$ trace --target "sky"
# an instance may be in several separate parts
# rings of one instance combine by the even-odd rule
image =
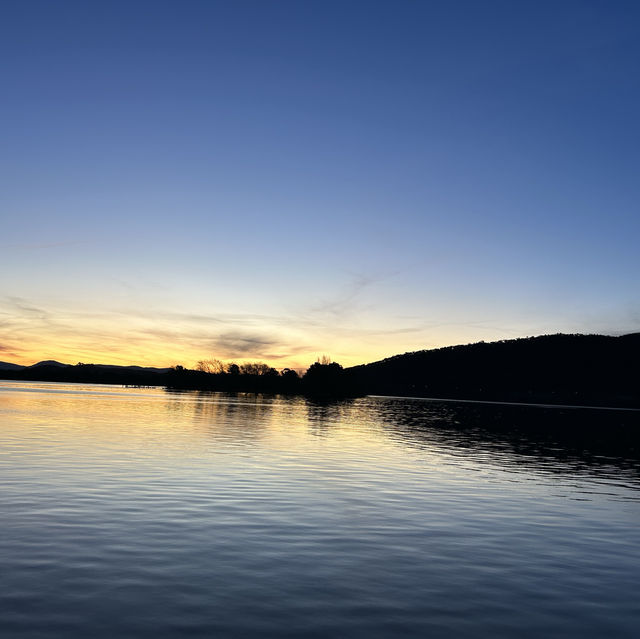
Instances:
[[[324,353],[345,366],[425,348],[559,332],[620,334],[640,330],[640,117],[640,3],[612,1],[255,1],[2,1],[0,13],[0,360],[28,365],[39,360],[191,367],[200,359],[262,360],[276,367],[306,367]]]

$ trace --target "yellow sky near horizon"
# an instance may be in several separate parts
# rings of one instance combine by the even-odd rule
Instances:
[[[324,354],[345,367],[370,362],[404,352],[473,341],[518,336],[492,327],[460,326],[446,329],[415,324],[399,328],[390,327],[380,318],[372,317],[370,327],[361,318],[335,317],[332,321],[249,314],[202,314],[106,311],[63,308],[30,302],[21,298],[10,298],[0,303],[0,316],[3,328],[0,346],[0,360],[25,365],[48,359],[70,364],[91,363],[164,367],[182,365],[191,368],[200,360],[214,358],[227,362],[263,361],[278,369],[287,368],[305,369]]]
[[[198,360],[211,358],[238,362],[261,360],[279,369],[287,367],[306,368],[324,353],[347,367],[421,347],[421,339],[388,339],[383,329],[358,332],[356,328],[344,326],[328,331],[326,326],[294,325],[276,317],[230,316],[133,314],[120,312],[90,312],[43,308],[22,300],[14,299],[0,307],[3,329],[0,351],[0,360],[25,365],[48,359],[74,364],[78,362],[162,367],[180,365],[193,368]]]

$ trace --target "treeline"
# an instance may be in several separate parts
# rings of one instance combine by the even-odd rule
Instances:
[[[349,379],[370,394],[565,404],[640,407],[640,333],[618,336],[560,334],[457,346],[407,353],[369,364],[353,367],[346,371]]]
[[[0,378],[16,380],[128,385],[133,386],[164,386],[172,389],[270,393],[279,394],[303,394],[311,396],[341,397],[356,396],[361,392],[348,378],[342,366],[324,357],[314,364],[302,375],[289,367],[279,371],[262,362],[226,363],[214,359],[200,361],[194,371],[181,366],[164,369],[99,365],[79,363],[75,365],[49,364],[45,363],[19,369],[0,369]]]
[[[347,375],[341,365],[324,358],[313,364],[301,377],[295,370],[287,368],[280,371],[261,362],[252,362],[240,364],[231,363],[226,364],[218,360],[203,360],[199,362],[196,370],[188,370],[178,365],[168,373],[167,387],[177,389],[190,389],[235,392],[261,392],[287,394],[302,394],[314,396],[346,397],[361,394],[360,390]]]

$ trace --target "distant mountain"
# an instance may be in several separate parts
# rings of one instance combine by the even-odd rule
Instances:
[[[171,368],[144,367],[133,365],[128,366],[97,364],[78,364],[81,366],[91,366],[100,369],[115,371],[151,373],[167,373]],[[62,363],[55,360],[43,360],[29,366],[25,366],[4,362],[0,362],[0,370],[13,370],[34,369],[44,367],[65,368],[74,366]]]
[[[0,370],[7,370],[14,371],[21,370],[25,368],[24,366],[6,362],[1,362],[0,360]]]
[[[95,364],[85,364],[69,365],[53,360],[44,360],[30,366],[22,366],[6,363],[4,367],[0,364],[1,376],[7,379],[20,379],[34,381],[50,381],[96,383],[136,385],[165,385],[165,379],[171,369],[135,366],[126,366]]]
[[[618,337],[598,335],[560,334],[464,345],[406,353],[369,364],[349,368],[346,372],[350,380],[368,394],[470,399],[498,401],[532,402],[621,406],[640,406],[640,332]]]
[[[43,360],[32,365],[27,368],[34,368],[47,366],[50,367],[66,367],[70,365],[64,364],[54,360]]]

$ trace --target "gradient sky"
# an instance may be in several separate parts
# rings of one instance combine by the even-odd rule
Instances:
[[[74,362],[193,366],[199,358],[262,359],[277,367],[308,365],[324,352],[345,366],[435,346],[558,332],[624,333],[640,330],[640,4],[636,2],[415,1],[41,2],[4,0],[0,6],[0,255],[0,360],[29,364],[45,358]]]

